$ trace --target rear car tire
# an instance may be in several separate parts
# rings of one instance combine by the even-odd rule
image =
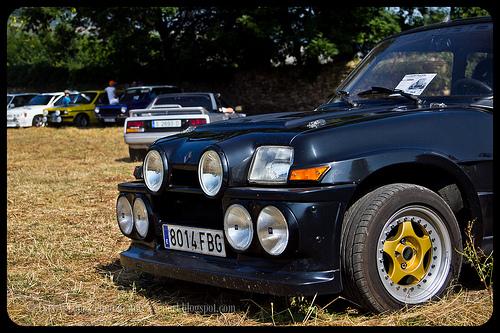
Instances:
[[[341,244],[341,265],[346,297],[364,308],[376,313],[397,310],[405,306],[418,305],[441,296],[454,280],[459,276],[462,260],[461,256],[462,246],[461,233],[456,219],[451,209],[439,195],[424,187],[412,184],[397,183],[380,187],[360,198],[346,212],[342,229]]]
[[[75,119],[74,122],[74,123],[77,127],[84,128],[89,126],[89,119],[87,115],[83,114],[78,114]]]
[[[148,150],[142,149],[134,149],[129,147],[129,152],[130,160],[133,161],[142,161],[146,155],[147,151]]]
[[[32,122],[32,126],[37,127],[42,127],[44,124],[43,120],[43,116],[41,115],[35,115]]]

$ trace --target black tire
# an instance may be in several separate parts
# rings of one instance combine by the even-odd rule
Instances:
[[[146,154],[147,150],[145,149],[134,149],[129,147],[129,152],[130,160],[134,162],[135,161],[142,161],[144,158]]]
[[[344,218],[341,241],[341,267],[346,297],[363,308],[376,313],[397,310],[405,306],[418,305],[441,296],[460,273],[462,259],[460,253],[462,249],[461,233],[456,219],[451,209],[441,197],[427,188],[412,184],[397,183],[380,187],[360,198],[347,211]]]
[[[32,126],[37,127],[42,127],[44,125],[43,120],[43,116],[41,115],[35,115],[32,122]]]
[[[74,123],[77,127],[82,128],[88,127],[90,122],[88,116],[84,114],[78,114],[74,120]]]

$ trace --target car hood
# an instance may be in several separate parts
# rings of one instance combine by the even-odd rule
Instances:
[[[256,148],[263,145],[287,145],[296,146],[297,151],[306,151],[309,140],[303,138],[313,136],[327,140],[320,134],[315,136],[313,132],[320,131],[337,132],[337,128],[341,128],[347,125],[383,119],[420,111],[412,106],[405,110],[395,109],[393,103],[391,108],[385,107],[374,107],[359,109],[338,108],[334,110],[323,111],[273,113],[232,119],[201,126],[192,131],[158,139],[150,148],[162,150],[165,154],[169,163],[174,169],[178,167],[185,170],[189,169],[196,170],[199,159],[206,150],[211,149],[222,151],[228,163],[231,176],[230,184],[235,185],[244,183],[253,154]]]
[[[326,128],[336,127],[353,123],[367,121],[396,116],[410,112],[419,112],[425,109],[409,106],[394,107],[394,103],[389,106],[380,106],[368,107],[357,109],[337,108],[326,111],[313,111],[291,112],[273,113],[237,118],[233,118],[226,121],[208,124],[198,127],[190,133],[181,134],[176,137],[181,137],[199,140],[205,139],[221,141],[235,136],[258,132],[260,133],[277,134],[289,133],[293,136],[305,132],[313,131]],[[158,141],[158,143],[165,142],[176,138],[174,137],[167,137]]]

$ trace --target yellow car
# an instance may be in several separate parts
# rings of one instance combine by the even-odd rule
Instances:
[[[109,104],[107,95],[104,90],[94,90],[92,91],[86,91],[70,94],[71,102],[66,106],[60,106],[44,109],[43,115],[44,113],[43,121],[45,125],[58,126],[65,124],[73,124],[79,127],[87,127],[91,125],[95,125],[99,123],[95,115],[94,109],[96,104]]]

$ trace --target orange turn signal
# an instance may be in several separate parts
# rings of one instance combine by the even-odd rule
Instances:
[[[326,165],[328,166],[321,166],[303,169],[296,169],[291,171],[290,178],[288,179],[297,181],[298,180],[306,181],[311,180],[316,181],[320,179],[324,173],[330,169],[330,166]]]

